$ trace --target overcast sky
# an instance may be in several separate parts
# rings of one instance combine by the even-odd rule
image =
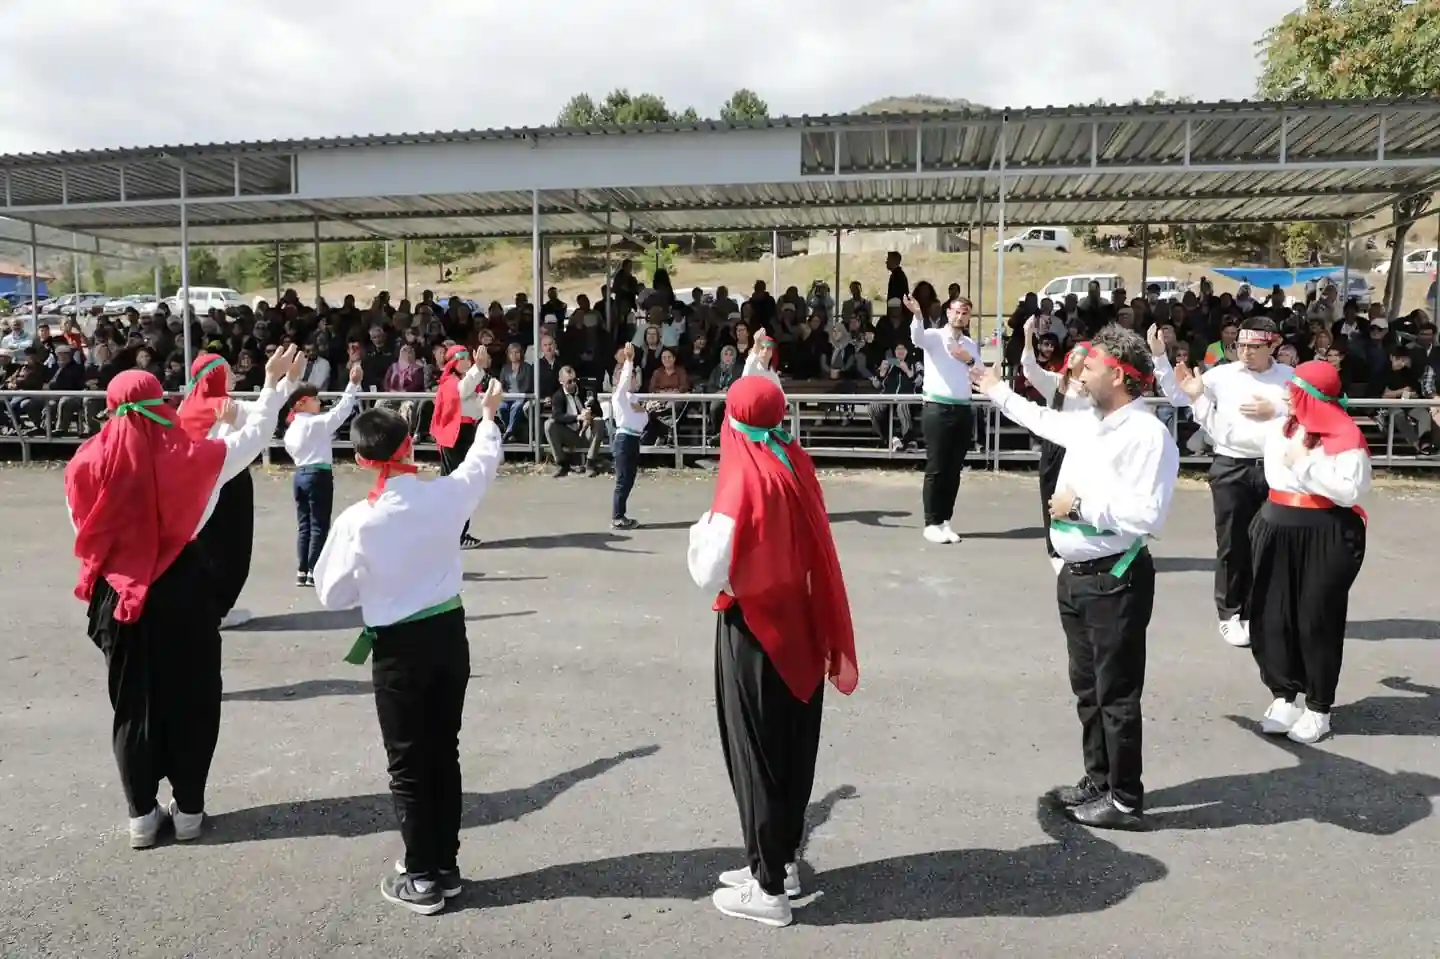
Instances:
[[[583,90],[598,98],[615,87],[659,93],[676,110],[691,105],[709,117],[736,87],[749,86],[767,100],[773,114],[842,113],[882,97],[922,93],[997,106],[1030,106],[1141,99],[1157,89],[1205,100],[1247,98],[1255,92],[1255,40],[1300,0],[1102,0],[737,0],[610,4],[584,0],[33,0],[0,0],[7,40],[0,94],[0,153],[550,124],[568,97]]]

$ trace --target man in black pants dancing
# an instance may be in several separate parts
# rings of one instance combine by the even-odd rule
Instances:
[[[1178,475],[1179,453],[1168,431],[1143,402],[1154,369],[1145,342],[1133,331],[1111,324],[1094,337],[1078,378],[1093,403],[1093,409],[1064,412],[1045,408],[1018,396],[990,369],[975,384],[1009,419],[1066,450],[1057,489],[1050,502],[1052,544],[1064,562],[1057,581],[1057,601],[1067,643],[1069,675],[1082,728],[1085,775],[1076,786],[1058,788],[1052,795],[1076,822],[1098,828],[1143,829],[1141,696],[1144,683],[1148,626],[1154,605],[1155,567],[1145,543],[1162,529]]]
[[[1214,513],[1217,550],[1215,601],[1222,639],[1234,647],[1249,647],[1249,602],[1252,561],[1248,528],[1268,496],[1262,457],[1268,422],[1288,415],[1287,389],[1294,369],[1273,359],[1272,354],[1279,337],[1276,325],[1267,317],[1255,317],[1242,322],[1237,341],[1238,361],[1217,365],[1197,378],[1181,377],[1195,392],[1194,398],[1182,389],[1168,360],[1158,326],[1150,328],[1149,343],[1160,384],[1175,406],[1188,406],[1203,393],[1211,398],[1216,432],[1226,438],[1224,444],[1214,440],[1215,454],[1209,473]]]
[[[947,307],[947,324],[941,328],[927,330],[920,303],[908,295],[902,301],[912,315],[910,333],[912,342],[924,353],[924,405],[922,413],[922,431],[926,447],[926,467],[923,492],[925,540],[938,544],[958,543],[961,539],[950,526],[966,456],[973,442],[973,419],[971,403],[971,371],[981,363],[980,348],[968,334],[971,303],[964,296],[951,301]]]

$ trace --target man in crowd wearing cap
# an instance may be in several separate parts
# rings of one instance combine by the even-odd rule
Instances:
[[[1213,433],[1209,434],[1216,451],[1209,471],[1217,548],[1215,599],[1221,637],[1233,647],[1249,646],[1249,601],[1251,586],[1250,525],[1269,493],[1262,461],[1267,422],[1288,416],[1287,395],[1292,368],[1275,361],[1272,354],[1279,339],[1274,321],[1261,315],[1243,321],[1235,340],[1236,361],[1222,363],[1207,370],[1200,379],[1214,408],[1214,419],[1224,443]],[[1161,387],[1174,406],[1191,406],[1191,399],[1177,382],[1176,370],[1171,367],[1158,325],[1150,329],[1149,345]]]
[[[408,422],[396,412],[379,407],[357,415],[350,428],[358,465],[376,470],[378,477],[366,501],[354,504],[339,516],[314,569],[314,584],[321,604],[333,610],[360,608],[366,626],[345,660],[359,666],[371,657],[376,706],[405,854],[379,884],[383,899],[424,916],[436,913],[462,889],[457,860],[462,802],[458,739],[470,669],[470,654],[461,599],[462,561],[454,530],[469,518],[495,476],[502,458],[501,434],[495,422],[504,394],[498,380],[493,379],[479,403],[479,424],[462,460],[447,475],[425,482],[415,476]]]

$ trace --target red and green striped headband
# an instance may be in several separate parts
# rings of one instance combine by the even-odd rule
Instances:
[[[220,356],[216,356],[196,373],[190,380],[190,384],[197,383],[206,376],[209,372],[226,363],[224,357]]]
[[[1323,402],[1335,404],[1343,408],[1348,407],[1348,397],[1343,394],[1336,396],[1332,396],[1322,391],[1312,384],[1297,375],[1292,375],[1290,382],[1312,397]]]

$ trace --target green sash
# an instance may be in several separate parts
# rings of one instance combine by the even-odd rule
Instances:
[[[765,445],[793,474],[794,468],[787,453],[786,446],[791,440],[790,434],[778,425],[770,428],[763,428],[744,423],[733,417],[728,417],[729,425],[749,441]]]
[[[968,398],[960,398],[939,396],[931,393],[926,393],[922,395],[926,402],[931,402],[944,405],[970,405],[972,401]]]
[[[344,658],[345,662],[355,665],[364,665],[370,656],[376,636],[375,628],[367,626],[360,633],[350,650]],[[390,625],[408,624],[437,616],[461,608],[463,603],[458,595],[439,604],[421,610]]]
[[[1052,530],[1069,531],[1077,532],[1087,536],[1104,537],[1120,535],[1118,532],[1102,530],[1088,524],[1053,518],[1050,524]],[[1120,577],[1124,575],[1145,544],[1146,538],[1142,536],[1137,538],[1119,558],[1110,570],[1110,575]]]
[[[165,405],[165,400],[157,398],[120,403],[113,411],[113,415],[118,417],[133,413],[139,414],[165,427],[169,427],[173,425],[170,420],[154,412],[151,407],[161,406]]]

